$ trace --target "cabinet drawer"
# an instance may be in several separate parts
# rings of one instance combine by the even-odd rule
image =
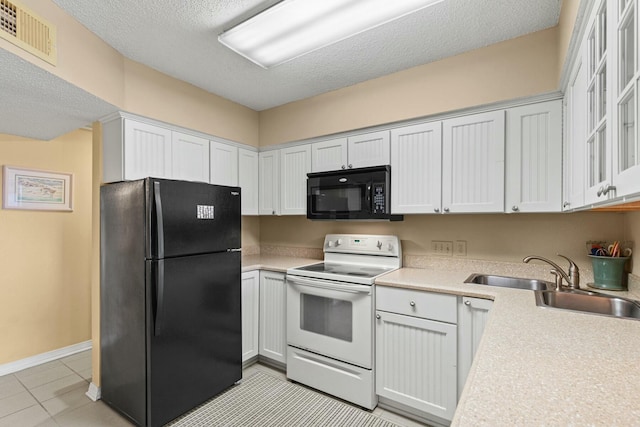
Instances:
[[[428,319],[436,320],[455,324],[457,320],[457,297],[453,295],[449,295],[381,286],[376,286],[376,309]]]

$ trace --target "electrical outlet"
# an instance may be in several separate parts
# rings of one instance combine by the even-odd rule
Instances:
[[[464,257],[467,255],[467,251],[466,246],[467,242],[463,240],[456,240],[454,243],[454,253],[453,251],[454,256],[457,256]]]
[[[431,241],[431,253],[438,255],[451,256],[452,252],[453,242],[451,241]]]

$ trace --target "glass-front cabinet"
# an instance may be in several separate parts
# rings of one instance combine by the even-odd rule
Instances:
[[[582,180],[584,184],[584,198],[582,204],[588,206],[610,201],[626,202],[640,197],[640,136],[637,129],[640,76],[638,63],[639,49],[638,21],[640,17],[637,0],[594,0],[590,11],[578,55],[574,61],[565,92],[566,117],[567,121],[565,155],[581,155],[584,160],[584,169],[575,166],[572,159],[565,159],[565,192],[565,209],[580,208],[580,192],[576,185]]]
[[[640,162],[638,158],[639,150],[637,127],[638,101],[638,88],[640,77],[638,66],[638,33],[637,29],[638,15],[637,0],[618,0],[615,17],[616,25],[617,52],[616,59],[617,73],[616,100],[617,125],[616,144],[613,145],[612,159],[613,167],[613,184],[616,188],[614,193],[618,196],[625,196],[640,191]]]
[[[586,186],[585,199],[586,203],[595,203],[601,201],[604,194],[604,188],[611,185],[610,146],[610,136],[611,130],[609,126],[611,113],[608,109],[607,99],[611,76],[608,66],[609,51],[608,46],[608,30],[607,19],[609,2],[601,0],[592,15],[588,29],[584,62],[587,66],[587,100],[586,165]]]

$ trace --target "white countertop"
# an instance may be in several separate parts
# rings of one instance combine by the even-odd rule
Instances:
[[[452,423],[459,426],[498,426],[581,425],[640,426],[640,321],[615,318],[536,307],[533,291],[511,289],[462,283],[471,273],[518,275],[505,271],[466,271],[462,269],[443,270],[403,268],[375,280],[377,285],[390,286],[491,299],[494,301],[486,327]],[[286,272],[287,268],[320,262],[316,259],[263,255],[243,257],[243,272],[258,269]],[[640,292],[607,292],[619,296],[640,299]],[[548,281],[550,277],[538,277]]]

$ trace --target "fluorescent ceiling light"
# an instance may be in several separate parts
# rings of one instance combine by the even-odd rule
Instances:
[[[444,0],[285,0],[221,34],[218,38],[221,43],[255,63],[265,68],[272,67],[381,25],[440,2]]]

